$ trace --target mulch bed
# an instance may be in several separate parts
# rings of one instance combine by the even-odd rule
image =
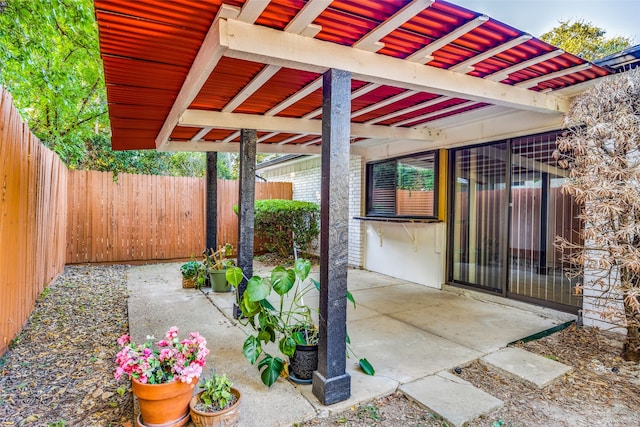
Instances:
[[[467,427],[548,426],[640,426],[640,365],[622,360],[619,356],[622,348],[620,335],[593,328],[576,328],[572,327],[539,340],[518,345],[527,350],[571,366],[573,370],[553,384],[541,390],[513,379],[504,374],[475,361],[461,368],[460,377],[504,402],[502,407],[467,423]],[[337,414],[299,424],[304,427],[315,426],[422,426],[427,427],[448,426],[447,422],[428,409],[408,400],[401,392],[364,403]]]
[[[128,330],[126,266],[68,266],[60,277],[37,300],[35,309],[22,332],[10,345],[10,349],[0,360],[0,426],[103,426],[120,425],[133,419],[132,395],[123,388],[117,390],[127,382],[117,383],[113,376],[115,365],[113,360],[118,348],[116,339]]]

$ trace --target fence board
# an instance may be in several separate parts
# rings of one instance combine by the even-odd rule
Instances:
[[[85,208],[78,208],[79,204],[74,201],[69,205],[73,213],[68,216],[67,263],[118,262],[164,260],[187,258],[193,255],[199,257],[205,246],[205,180],[197,178],[170,177],[120,174],[115,182],[111,173],[92,171],[75,171],[69,171],[69,199],[86,200]],[[238,181],[218,180],[218,242],[237,246],[238,229],[237,217],[232,207],[238,203]],[[256,199],[273,198],[292,199],[292,184],[277,182],[256,182]],[[97,182],[103,183],[99,188]]]
[[[0,355],[5,352],[10,342],[21,330],[33,309],[36,298],[42,291],[64,268],[66,229],[67,170],[57,156],[41,144],[22,122],[9,93],[0,87]]]

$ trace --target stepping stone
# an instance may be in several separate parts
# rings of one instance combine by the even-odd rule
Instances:
[[[565,365],[561,363],[519,348],[507,347],[480,359],[482,363],[495,368],[505,373],[511,377],[533,385],[541,389],[552,383],[570,371],[572,367]]]
[[[442,371],[436,374],[402,385],[399,389],[412,399],[439,415],[454,426],[461,426],[475,418],[503,406],[502,401],[477,388],[470,383],[446,371]]]

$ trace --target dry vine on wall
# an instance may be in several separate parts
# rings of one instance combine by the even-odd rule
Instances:
[[[587,91],[575,101],[566,118],[567,131],[558,141],[558,147],[554,154],[561,166],[570,170],[570,179],[563,189],[582,205],[581,219],[583,223],[581,245],[558,237],[556,243],[575,267],[573,274],[583,278],[581,287],[585,297],[604,320],[627,329],[623,355],[625,359],[638,361],[640,357],[640,68],[608,78]]]

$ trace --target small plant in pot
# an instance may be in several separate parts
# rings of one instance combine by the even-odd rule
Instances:
[[[267,386],[273,385],[280,375],[287,372],[287,366],[283,359],[263,351],[262,344],[276,343],[281,354],[289,358],[292,368],[296,368],[296,362],[291,361],[301,346],[315,347],[316,366],[306,369],[310,374],[317,366],[318,329],[313,320],[313,313],[318,311],[303,302],[305,295],[313,289],[320,290],[320,282],[308,277],[311,267],[310,261],[305,259],[296,259],[292,270],[279,265],[273,269],[269,277],[254,276],[247,281],[247,286],[242,298],[238,303],[243,315],[240,321],[243,325],[250,325],[256,333],[248,336],[243,345],[243,355],[253,364],[258,363],[262,381]],[[227,270],[227,279],[236,287],[244,277],[241,269],[235,267]],[[370,375],[374,374],[373,368],[366,359],[359,359],[360,366],[364,372]],[[347,290],[347,299],[355,305],[354,297]],[[295,377],[299,379],[305,374],[295,373]],[[275,307],[267,298],[277,301]],[[307,358],[313,358],[312,354]]]
[[[226,269],[235,265],[233,260],[227,258],[227,256],[233,252],[233,246],[227,243],[227,244],[219,246],[218,250],[214,250],[213,248],[203,251],[203,264],[210,283],[211,288],[215,292],[227,292],[231,291],[231,285],[226,278]]]
[[[211,374],[211,376],[205,377],[200,386],[203,390],[191,398],[190,409],[191,419],[196,427],[214,427],[221,426],[230,427],[236,424],[239,414],[239,408],[241,397],[240,391],[232,387],[232,382],[224,375]]]
[[[204,284],[206,276],[206,271],[205,266],[200,262],[195,260],[191,260],[181,265],[180,269],[182,276],[182,288],[194,288],[198,289]]]

